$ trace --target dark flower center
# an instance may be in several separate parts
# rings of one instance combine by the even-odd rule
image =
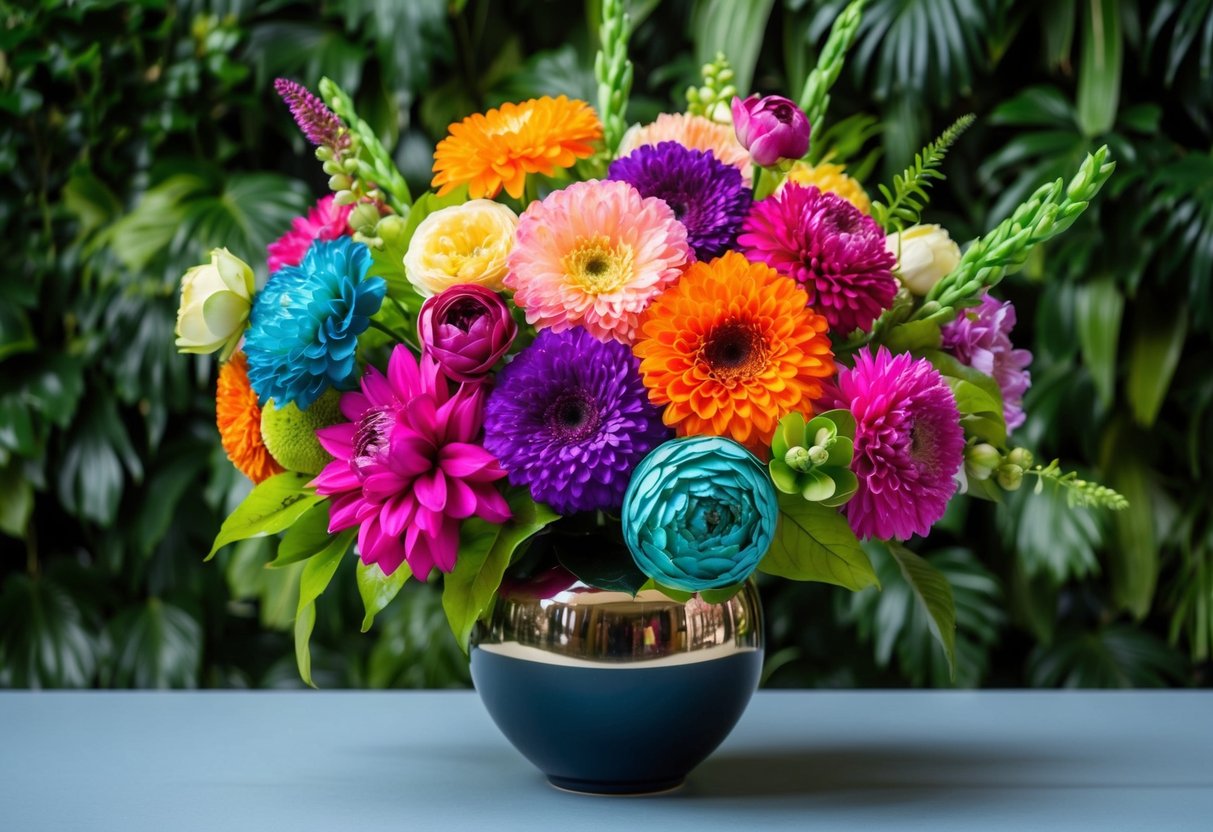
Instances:
[[[787,124],[792,122],[794,115],[793,107],[788,102],[778,102],[768,110],[782,123]]]
[[[861,214],[856,210],[848,210],[851,206],[847,203],[842,203],[834,206],[824,214],[822,223],[827,229],[843,234],[853,234],[859,231],[861,227]]]
[[[358,473],[364,476],[366,467],[375,461],[380,454],[387,449],[394,420],[394,414],[385,409],[375,408],[366,411],[359,420],[355,431],[354,442],[354,464]]]
[[[561,440],[567,442],[579,441],[593,434],[600,424],[600,417],[594,399],[583,390],[576,389],[563,392],[550,403],[544,414],[544,422],[551,432]]]
[[[709,334],[700,350],[700,358],[716,378],[723,380],[752,377],[766,367],[767,360],[767,344],[758,328],[752,324],[739,321],[728,321],[718,326]]]
[[[443,323],[453,326],[465,333],[469,331],[472,325],[480,318],[486,314],[487,310],[481,302],[472,298],[461,298],[454,303],[447,309]]]
[[[592,256],[585,264],[585,272],[594,277],[603,275],[608,270],[608,264],[605,258],[598,256]]]

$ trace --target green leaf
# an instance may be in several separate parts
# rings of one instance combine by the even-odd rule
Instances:
[[[1125,299],[1115,281],[1108,276],[1081,286],[1078,291],[1076,308],[1079,340],[1082,345],[1084,360],[1091,374],[1101,401],[1105,407],[1111,407],[1115,393],[1118,342]]]
[[[36,349],[38,345],[33,335],[26,312],[14,305],[0,304],[0,361],[12,355],[32,351]]]
[[[731,586],[717,589],[703,590],[698,593],[701,599],[705,602],[711,604],[721,604],[726,602],[731,599],[743,589],[745,583],[741,583]]]
[[[330,502],[326,499],[312,505],[287,529],[280,542],[277,551],[277,556],[268,566],[277,568],[309,559],[325,549],[334,537],[328,532]]]
[[[19,573],[6,577],[0,599],[0,668],[8,686],[27,688],[89,687],[94,682],[102,645],[84,618],[80,609],[65,589],[48,578],[34,579]]]
[[[34,493],[32,484],[23,476],[21,465],[14,461],[0,468],[0,531],[14,538],[23,539],[29,530],[28,526],[34,505]]]
[[[1052,480],[1041,480],[1041,492],[1037,495],[1034,488],[1025,487],[1006,495],[996,514],[997,525],[1005,544],[1016,553],[1029,579],[1046,575],[1056,587],[1073,578],[1081,578],[1100,572],[1095,549],[1102,544],[1104,533],[1097,515],[1090,510],[1075,510],[1068,505],[1065,488]]]
[[[717,53],[724,53],[734,71],[736,86],[742,96],[748,94],[774,0],[696,0],[691,10],[689,33],[694,44],[697,65],[703,65],[715,59]]]
[[[997,447],[1003,447],[1006,442],[1006,428],[1000,397],[991,396],[985,389],[965,380],[945,377],[951,388],[961,415],[961,423],[967,435],[976,437]]]
[[[1032,687],[1096,688],[1123,688],[1168,687],[1186,678],[1186,661],[1154,635],[1129,625],[1114,624],[1098,630],[1069,632],[1058,637],[1052,644],[1036,646],[1028,657],[1027,672]]]
[[[356,529],[348,529],[335,536],[322,552],[306,562],[301,575],[299,597],[294,631],[296,660],[300,676],[307,685],[314,687],[311,672],[311,657],[309,643],[315,620],[315,602],[328,586],[356,537]]]
[[[528,539],[559,518],[548,506],[534,502],[524,491],[510,491],[507,496],[513,516],[506,524],[496,525],[474,518],[464,521],[461,531],[460,551],[454,570],[445,576],[442,600],[444,610],[456,640],[465,651],[474,624],[489,607],[494,598],[515,550]]]
[[[896,561],[908,585],[927,613],[930,630],[942,647],[947,658],[951,677],[955,680],[956,670],[955,662],[956,658],[956,609],[952,588],[945,577],[925,560],[902,545],[891,541],[888,545],[888,551]]]
[[[1155,509],[1151,496],[1153,475],[1151,466],[1141,451],[1138,431],[1121,416],[1105,436],[1102,467],[1107,485],[1115,489],[1128,500],[1128,507],[1113,514],[1111,519],[1115,542],[1107,549],[1108,567],[1113,599],[1119,609],[1126,610],[1140,621],[1147,615],[1152,605],[1159,574],[1159,547],[1156,529]]]
[[[112,664],[106,682],[114,687],[157,688],[197,688],[201,663],[203,638],[202,627],[196,619],[180,608],[156,598],[150,598],[147,602],[120,614],[109,626],[114,649]]]
[[[310,509],[325,498],[307,489],[307,483],[312,479],[311,475],[294,472],[284,472],[268,479],[256,486],[234,512],[225,519],[206,559],[210,560],[220,548],[234,541],[278,533],[290,527]]]
[[[761,572],[800,581],[817,581],[834,584],[855,591],[879,584],[871,563],[845,518],[835,509],[807,502],[797,495],[779,494],[780,518],[773,545],[758,567]]]
[[[672,600],[684,603],[690,600],[695,594],[695,592],[678,590],[662,585],[652,579],[648,579],[645,583],[641,585],[637,592],[654,589],[662,593]]]
[[[1128,362],[1127,396],[1130,409],[1136,422],[1144,427],[1152,427],[1157,417],[1178,364],[1187,334],[1187,315],[1184,307],[1176,307],[1164,319],[1160,312],[1148,313],[1136,322]]]
[[[1078,74],[1077,103],[1078,120],[1085,136],[1096,137],[1108,131],[1114,126],[1119,99],[1123,54],[1119,0],[1084,0],[1083,33],[1081,61]]]
[[[364,633],[369,631],[376,615],[380,612],[395,598],[412,573],[407,565],[402,563],[390,576],[385,575],[378,563],[366,564],[360,560],[356,569],[356,581],[363,602],[365,613],[361,628]]]
[[[69,513],[108,526],[114,519],[125,485],[124,468],[136,482],[142,478],[142,463],[132,444],[113,398],[102,395],[95,406],[83,409],[71,431],[59,470],[58,489],[59,498]]]
[[[930,321],[912,321],[900,324],[892,328],[883,339],[884,344],[893,352],[910,352],[919,354],[927,350],[938,350],[941,342],[941,333],[939,325]]]

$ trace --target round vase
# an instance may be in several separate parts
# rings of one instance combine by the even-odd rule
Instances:
[[[740,717],[757,686],[763,660],[763,626],[759,597],[752,581],[726,602],[709,604],[696,595],[681,603],[654,589],[636,594],[591,588],[558,567],[527,580],[504,582],[488,621],[480,623],[473,634],[470,658],[473,682],[487,710],[507,739],[560,789],[597,794],[646,794],[674,788],[725,739]]]

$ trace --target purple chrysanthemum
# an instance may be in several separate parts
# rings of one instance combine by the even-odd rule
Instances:
[[[584,329],[577,327],[558,333],[546,329],[501,372],[486,405],[484,447],[501,461],[512,485],[528,487],[535,500],[547,503],[560,514],[594,510],[619,510],[632,470],[648,452],[670,437],[670,431],[663,425],[660,410],[650,403],[638,371],[638,361],[627,346],[616,341],[600,342]]]
[[[687,230],[688,242],[699,260],[707,260],[720,255],[732,247],[752,202],[752,192],[744,183],[739,170],[716,159],[711,151],[693,150],[671,140],[652,146],[644,146],[611,163],[607,179],[628,182],[644,197],[656,197],[667,203]]]
[[[942,347],[961,362],[995,379],[1002,393],[1004,416],[1007,429],[1012,430],[1024,423],[1023,397],[1030,385],[1030,373],[1025,369],[1032,361],[1031,351],[1014,348],[1009,335],[1016,322],[1016,312],[1011,302],[999,302],[986,294],[979,306],[966,310],[954,321],[942,328]]]
[[[317,146],[323,145],[335,150],[348,144],[348,136],[343,130],[344,124],[325,104],[302,85],[284,78],[277,78],[274,83],[275,90],[287,104],[296,123],[307,139]]]
[[[876,318],[891,305],[898,287],[892,272],[896,257],[886,249],[884,232],[874,220],[837,195],[790,182],[777,194],[754,204],[737,241],[747,259],[763,262],[800,283],[808,292],[809,304],[827,319],[834,334],[845,337],[857,328],[867,332]]]
[[[906,539],[914,534],[925,535],[943,514],[956,488],[954,478],[963,461],[964,438],[955,398],[939,372],[927,361],[904,354],[891,355],[883,346],[874,354],[864,349],[857,353],[854,368],[840,370],[839,385],[842,399],[857,421],[852,468],[859,481],[858,491],[844,509],[852,529],[860,538]]]

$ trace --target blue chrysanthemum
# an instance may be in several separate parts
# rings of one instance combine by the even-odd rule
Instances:
[[[274,274],[254,300],[244,350],[247,356],[250,382],[263,407],[271,397],[278,407],[292,402],[304,410],[330,387],[345,389],[354,381],[357,337],[369,327],[370,317],[378,311],[386,292],[385,280],[366,277],[372,258],[366,246],[347,237],[314,243],[298,266],[284,267]]]
[[[628,182],[644,197],[657,197],[666,202],[687,230],[689,243],[701,261],[719,256],[732,247],[752,201],[752,191],[745,185],[738,169],[716,159],[711,151],[693,150],[675,142],[662,142],[656,145],[644,146],[610,164],[608,179]]]
[[[627,346],[616,341],[600,342],[583,328],[575,327],[560,333],[543,330],[534,342],[501,371],[486,406],[484,447],[500,461],[513,485],[529,487],[534,500],[546,503],[561,514],[595,510],[617,510],[621,505],[633,469],[647,453],[671,436],[662,422],[660,410],[650,403],[638,371],[639,362]]]

